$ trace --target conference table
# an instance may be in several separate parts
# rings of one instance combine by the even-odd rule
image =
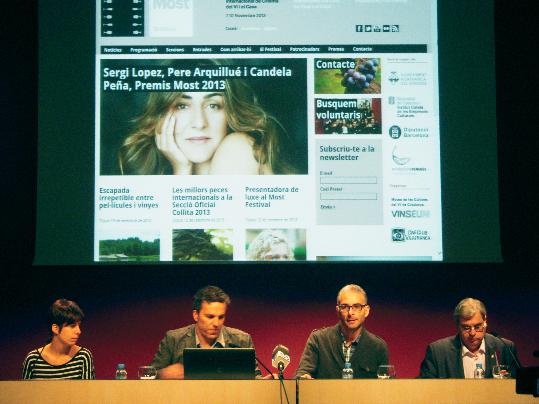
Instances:
[[[47,381],[31,380],[29,381],[0,381],[0,403],[64,403],[84,404],[89,403],[185,403],[210,404],[223,403],[244,404],[286,403],[286,397],[277,380],[139,380]],[[289,403],[313,404],[336,403],[456,403],[490,404],[531,403],[539,404],[539,399],[529,395],[520,395],[515,393],[515,380],[459,380],[453,379],[441,380],[393,379],[389,380],[283,380]]]

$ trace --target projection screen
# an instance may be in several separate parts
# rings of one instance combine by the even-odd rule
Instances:
[[[62,6],[54,12],[76,13],[96,24],[72,34],[74,43],[63,49],[54,38],[62,33],[53,27],[40,27],[40,111],[38,207],[35,263],[159,263],[205,261],[361,261],[496,261],[500,260],[497,209],[495,117],[494,110],[492,5],[473,2],[438,2],[427,0],[225,0],[97,0],[94,6]],[[470,83],[467,68],[479,70],[486,83]],[[470,169],[476,162],[476,153],[481,153],[484,166],[480,173]],[[53,12],[46,1],[40,11],[40,22]],[[459,35],[454,24],[463,14],[468,16]],[[481,113],[473,112],[476,98],[486,100]],[[478,37],[484,33],[482,48],[468,30]],[[57,68],[71,62],[74,69]],[[480,16],[487,24],[472,21]],[[70,46],[79,50],[68,55]],[[466,59],[471,54],[484,57]]]

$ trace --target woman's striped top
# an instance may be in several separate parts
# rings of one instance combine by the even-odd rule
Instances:
[[[81,348],[72,359],[62,365],[52,365],[45,361],[38,350],[36,349],[28,353],[23,363],[22,379],[95,379],[95,374],[92,354],[87,348]]]

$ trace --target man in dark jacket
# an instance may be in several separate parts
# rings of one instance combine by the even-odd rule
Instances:
[[[347,362],[351,363],[355,378],[376,378],[378,366],[388,364],[388,348],[384,340],[366,330],[364,323],[370,312],[366,293],[360,286],[351,284],[344,287],[338,292],[336,311],[339,321],[335,326],[314,330],[309,337],[296,372],[296,377],[303,379],[333,379],[342,377],[342,370]]]
[[[507,365],[507,372],[514,377],[516,373],[516,369],[519,365],[514,342],[486,333],[487,323],[487,315],[485,306],[481,301],[471,298],[466,298],[459,302],[454,311],[454,318],[458,331],[457,335],[444,338],[429,344],[425,357],[421,364],[420,371],[420,378],[473,378],[476,367],[480,364],[485,373],[485,377],[492,378],[493,374],[492,368],[496,365]]]
[[[207,286],[197,291],[193,299],[193,314],[194,324],[177,329],[168,331],[162,340],[156,353],[151,363],[158,371],[158,379],[184,379],[183,356],[183,349],[188,348],[254,348],[252,339],[249,334],[237,329],[224,326],[227,309],[230,304],[230,298],[221,288],[214,286]],[[260,378],[261,372],[253,362],[253,370],[256,376]]]

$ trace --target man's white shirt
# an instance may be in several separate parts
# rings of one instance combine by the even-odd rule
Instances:
[[[485,344],[485,340],[483,339],[479,350],[475,353],[470,352],[466,346],[462,345],[461,355],[462,357],[464,373],[465,378],[474,378],[474,372],[476,368],[476,364],[479,363],[481,364],[484,371],[486,372],[486,365]]]

